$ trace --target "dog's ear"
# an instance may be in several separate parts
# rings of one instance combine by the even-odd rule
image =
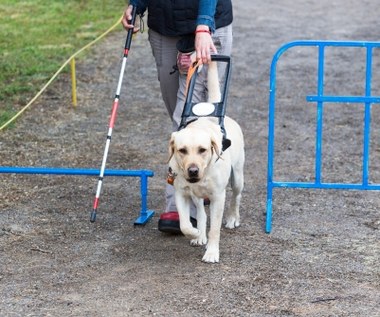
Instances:
[[[169,162],[173,156],[174,155],[175,147],[175,143],[174,139],[175,133],[174,131],[171,136],[171,138],[169,142],[169,156],[167,162],[168,164]]]
[[[220,153],[219,147],[215,139],[213,137],[211,140],[211,149],[216,152],[214,153],[217,155],[218,159],[221,158]]]

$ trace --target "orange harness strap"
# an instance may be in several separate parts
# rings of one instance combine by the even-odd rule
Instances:
[[[188,71],[186,81],[186,85],[185,96],[187,96],[189,85],[191,79],[193,75],[200,65],[201,66],[203,64],[201,59],[199,59],[199,60],[191,64]]]

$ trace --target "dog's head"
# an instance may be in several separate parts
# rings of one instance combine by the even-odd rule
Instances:
[[[169,145],[169,162],[176,164],[186,180],[191,183],[195,183],[201,180],[204,176],[208,166],[212,162],[213,158],[219,157],[220,149],[220,143],[221,135],[220,131],[210,128],[201,128],[194,124],[190,124],[187,128],[172,133]]]

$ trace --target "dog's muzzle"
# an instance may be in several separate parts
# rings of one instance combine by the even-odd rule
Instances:
[[[188,176],[187,181],[191,183],[195,183],[199,181],[199,168],[195,165],[191,165],[187,170],[187,174]]]

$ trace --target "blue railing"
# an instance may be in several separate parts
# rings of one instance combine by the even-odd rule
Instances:
[[[269,120],[268,133],[268,159],[267,182],[266,226],[265,231],[270,234],[272,227],[272,197],[274,188],[302,188],[325,189],[343,189],[366,190],[380,190],[380,184],[373,184],[369,182],[370,131],[371,119],[371,105],[375,103],[380,103],[380,96],[371,96],[372,66],[372,54],[374,48],[380,48],[380,42],[351,42],[329,41],[295,41],[283,45],[275,54],[272,60],[270,72]],[[315,175],[314,182],[295,182],[277,181],[273,180],[274,168],[275,117],[276,83],[276,68],[278,60],[284,52],[293,47],[299,47],[302,46],[309,46],[318,48],[317,94],[306,96],[307,102],[315,102],[317,107],[317,115],[315,150]],[[323,106],[325,102],[332,103],[360,103],[364,104],[364,131],[363,146],[362,169],[362,178],[361,183],[326,183],[322,182],[322,172],[321,168],[322,156]],[[366,49],[365,88],[364,96],[332,96],[324,95],[324,81],[325,47],[354,47]]]
[[[148,177],[153,177],[154,175],[153,171],[149,170],[128,170],[110,169],[104,171],[104,176],[131,177],[140,177],[141,208],[139,216],[134,223],[136,225],[144,225],[151,219],[154,214],[154,211],[148,210],[147,207],[148,183]],[[84,176],[99,176],[100,171],[96,169],[72,168],[43,167],[12,167],[0,166],[0,173],[23,174],[59,175]]]

